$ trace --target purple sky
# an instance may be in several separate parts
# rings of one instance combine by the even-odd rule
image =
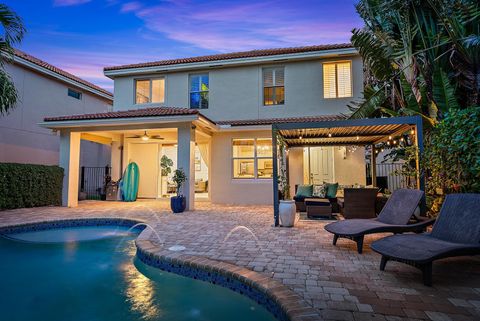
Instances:
[[[363,25],[354,8],[355,0],[294,1],[274,0],[243,1],[143,0],[134,1],[122,0],[8,0],[5,2],[24,19],[28,32],[20,49],[107,89],[112,90],[112,81],[103,76],[103,67],[113,65],[245,50],[332,43],[349,42],[351,28]]]

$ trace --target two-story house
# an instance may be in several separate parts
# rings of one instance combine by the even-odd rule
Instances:
[[[60,165],[65,168],[67,174],[64,185],[64,205],[73,206],[77,205],[78,156],[81,139],[87,139],[112,145],[112,179],[119,179],[128,162],[136,162],[140,169],[139,197],[152,198],[168,197],[173,191],[170,182],[170,175],[162,175],[162,159],[173,160],[173,168],[183,168],[188,176],[183,193],[187,198],[187,206],[192,210],[195,199],[207,199],[214,203],[243,204],[272,204],[272,124],[280,122],[323,121],[344,118],[348,102],[361,97],[363,88],[363,69],[361,57],[350,44],[334,44],[303,47],[250,51],[109,67],[104,69],[104,74],[114,80],[114,100],[112,112],[69,116],[54,116],[45,118],[42,126],[60,131],[61,147]],[[337,147],[290,148],[290,184],[320,181],[337,181],[343,184],[365,184],[365,154],[363,148],[359,148],[346,158],[344,149]]]
[[[56,165],[59,160],[59,137],[49,129],[39,127],[38,123],[47,115],[55,115],[104,112],[111,110],[114,96],[108,91],[57,67],[21,51],[16,50],[11,58],[7,60],[4,67],[14,83],[19,99],[15,109],[6,115],[0,116],[0,162],[27,163],[33,164]],[[108,146],[86,141],[82,141],[81,165],[88,166],[107,166],[110,161],[110,150]]]

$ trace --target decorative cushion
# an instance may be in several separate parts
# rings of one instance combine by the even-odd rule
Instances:
[[[298,197],[312,197],[313,189],[313,185],[299,185],[295,196]]]
[[[326,183],[326,197],[329,198],[334,198],[336,197],[337,191],[339,184],[337,183]]]
[[[312,196],[314,197],[325,198],[326,192],[326,188],[325,184],[320,184],[322,185],[313,185],[313,189]]]

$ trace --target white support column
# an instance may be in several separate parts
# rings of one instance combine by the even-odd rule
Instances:
[[[120,178],[122,173],[122,163],[121,159],[123,155],[122,154],[122,142],[118,141],[113,141],[111,145],[111,176],[112,180],[117,182]]]
[[[372,186],[377,187],[376,180],[376,159],[377,157],[375,144],[372,144],[371,147],[371,172]]]
[[[178,169],[182,168],[185,172],[187,179],[182,189],[182,192],[186,199],[186,210],[194,210],[194,195],[195,173],[194,161],[195,151],[195,128],[191,123],[187,123],[178,126],[177,159],[177,167]]]
[[[81,133],[77,132],[71,132],[67,130],[62,130],[60,134],[59,166],[64,169],[64,175],[62,191],[62,206],[74,207],[78,206],[79,167],[80,149],[80,139]]]

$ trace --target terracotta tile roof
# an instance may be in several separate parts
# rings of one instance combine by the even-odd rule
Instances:
[[[34,64],[40,67],[44,68],[57,74],[84,85],[90,88],[101,92],[113,98],[113,94],[110,92],[85,80],[78,77],[63,70],[48,63],[28,54],[17,49],[15,49],[14,54],[16,56]]]
[[[217,125],[229,125],[233,127],[236,126],[250,126],[265,125],[269,125],[277,123],[284,123],[307,122],[332,121],[345,119],[348,117],[341,115],[322,115],[320,116],[300,117],[278,118],[263,119],[241,120],[219,121],[216,122]]]
[[[102,119],[130,118],[149,117],[177,116],[195,115],[200,114],[198,110],[194,109],[181,108],[165,107],[153,107],[149,108],[144,108],[136,110],[117,111],[100,113],[70,115],[49,117],[45,117],[44,122],[61,121],[89,120]]]
[[[184,64],[200,62],[205,62],[223,60],[269,56],[317,51],[338,49],[353,48],[353,45],[349,43],[343,43],[341,44],[333,44],[285,48],[267,49],[255,50],[240,52],[229,53],[185,58],[158,61],[134,64],[105,67],[103,71],[137,68],[161,66],[180,64]]]

